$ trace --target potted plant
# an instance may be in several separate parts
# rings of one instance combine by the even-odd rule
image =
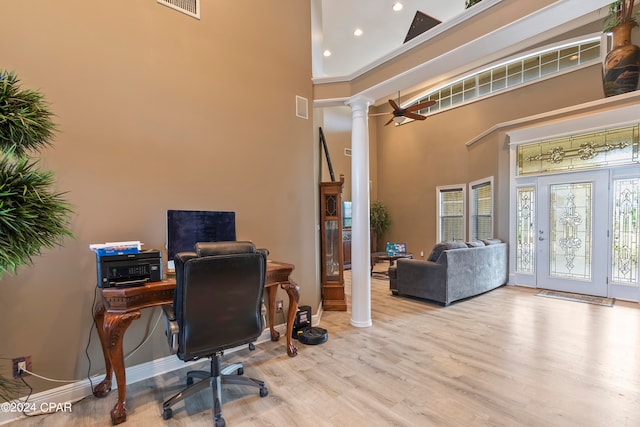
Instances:
[[[472,6],[480,2],[482,0],[466,0],[465,3],[465,9],[467,9]]]
[[[638,88],[640,61],[640,48],[631,43],[631,32],[638,25],[637,14],[633,14],[634,0],[619,0],[609,5],[609,13],[604,23],[604,33],[612,32],[613,38],[612,48],[605,57],[603,75],[603,89],[606,97],[634,91]]]
[[[30,264],[34,256],[40,255],[42,249],[61,245],[64,238],[71,235],[70,224],[71,206],[63,199],[63,193],[53,192],[51,188],[54,183],[53,173],[39,168],[38,159],[34,160],[29,156],[50,145],[56,128],[52,120],[52,114],[42,94],[37,91],[21,88],[17,74],[0,69],[0,279],[5,272],[15,273],[18,267]],[[19,382],[0,376],[0,400],[9,401],[19,389]]]
[[[388,210],[382,201],[376,201],[371,205],[370,212],[370,225],[372,230],[374,234],[374,240],[376,248],[381,246],[379,241],[383,236],[386,231],[388,231],[391,225],[391,219]]]

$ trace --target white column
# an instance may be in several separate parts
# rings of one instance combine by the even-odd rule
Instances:
[[[361,97],[356,97],[346,102],[352,109],[352,240],[352,300],[352,312],[351,325],[358,327],[368,327],[372,325],[371,316],[370,236],[370,220],[369,216],[370,196],[369,181],[370,183],[369,162],[368,121],[367,114],[371,100]]]

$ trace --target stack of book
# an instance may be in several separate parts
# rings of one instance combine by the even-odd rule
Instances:
[[[103,244],[90,244],[89,248],[96,253],[98,257],[120,255],[137,254],[140,252],[142,244],[140,241],[126,241],[122,242],[107,242]]]

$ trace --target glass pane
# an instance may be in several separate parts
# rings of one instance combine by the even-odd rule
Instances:
[[[338,241],[338,220],[330,220],[325,222],[325,243],[326,247],[323,249],[325,252],[325,272],[327,280],[334,281],[339,280],[339,249],[338,245],[343,243]]]
[[[461,217],[441,217],[441,232],[442,234],[440,240],[443,241],[464,241],[464,226],[463,221],[465,220]]]
[[[541,76],[557,72],[558,68],[558,51],[546,54],[541,56]]]
[[[477,97],[477,93],[475,88],[471,88],[473,89],[465,90],[464,95],[464,100],[467,101]]]
[[[476,87],[476,78],[474,77],[470,77],[472,78],[465,79],[463,83],[464,90],[466,91],[470,89],[472,89]]]
[[[506,79],[504,78],[500,79],[498,79],[493,81],[492,90],[494,92],[498,90],[504,89],[506,86]]]
[[[600,59],[600,42],[594,42],[580,46],[580,64],[591,60]]]
[[[614,190],[612,256],[612,270],[611,275],[613,283],[636,286],[640,285],[638,278],[638,267],[640,240],[640,220],[638,216],[640,212],[640,178],[614,180]]]
[[[535,79],[539,78],[540,74],[540,56],[535,56],[537,57],[529,58],[524,60],[524,69],[523,80],[526,81]]]
[[[534,230],[535,224],[535,187],[518,188],[517,205],[516,232],[516,272],[533,273],[533,268],[535,260],[535,234]]]
[[[472,210],[472,224],[473,228],[472,233],[472,239],[487,239],[492,238],[492,191],[490,182],[472,187],[472,199],[473,203]]]
[[[462,190],[451,190],[441,191],[440,196],[440,216],[441,232],[440,241],[464,240],[464,194]]]
[[[522,145],[518,146],[518,174],[522,175],[565,170],[573,170],[604,167],[621,164],[628,164],[637,162],[638,156],[638,142],[640,131],[639,125],[593,132]]]
[[[522,83],[522,73],[516,73],[518,74],[510,75],[509,76],[507,82],[507,86],[511,87],[512,86]]]
[[[505,78],[506,76],[506,67],[502,66],[492,70],[492,78],[494,81]]]
[[[478,76],[478,83],[481,85],[485,85],[491,82],[491,71],[486,71],[481,73]]]
[[[550,186],[550,272],[550,276],[557,278],[568,278],[576,280],[590,280],[592,275],[591,269],[592,261],[592,210],[591,206],[592,196],[592,183],[581,183],[559,184]]]
[[[579,46],[573,46],[561,50],[559,54],[560,58],[559,67],[560,70],[572,67],[579,63]]]

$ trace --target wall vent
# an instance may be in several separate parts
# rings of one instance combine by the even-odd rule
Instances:
[[[301,118],[308,119],[308,101],[305,97],[296,96],[296,116]]]
[[[344,155],[348,157],[351,157],[352,155],[352,149],[350,148],[344,148]]]
[[[200,0],[157,0],[158,3],[166,6],[200,20]]]

